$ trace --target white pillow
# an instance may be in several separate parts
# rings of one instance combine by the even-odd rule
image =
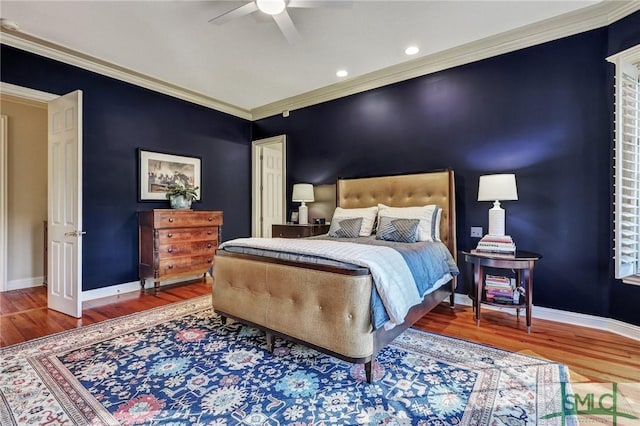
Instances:
[[[441,242],[440,231],[442,213],[443,209],[439,207],[438,206],[437,210],[435,228],[435,233],[434,237],[435,241]]]
[[[377,216],[378,208],[377,206],[366,208],[360,208],[348,209],[337,207],[333,215],[332,222],[338,219],[357,218],[362,218],[362,222],[360,230],[360,236],[370,236],[373,230],[374,223]]]
[[[417,207],[390,207],[383,204],[378,204],[378,217],[390,217],[408,219],[419,219],[420,221],[417,232],[417,241],[426,241],[433,242],[435,238],[435,232],[433,226],[435,225],[438,209],[436,205],[429,205]]]

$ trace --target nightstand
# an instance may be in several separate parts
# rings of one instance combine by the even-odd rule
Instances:
[[[302,238],[325,234],[329,231],[329,224],[308,224],[304,225],[296,224],[272,224],[272,237],[277,238]]]
[[[531,325],[532,303],[533,273],[535,263],[542,258],[542,255],[535,253],[523,251],[518,251],[513,255],[502,254],[487,252],[481,252],[474,250],[460,252],[470,269],[470,274],[473,278],[473,291],[471,296],[473,300],[476,322],[478,326],[480,323],[481,305],[484,304],[496,306],[503,308],[516,308],[518,317],[521,308],[526,310],[526,319],[527,331],[529,334]],[[499,269],[514,270],[516,275],[516,287],[524,287],[524,300],[521,300],[517,303],[500,303],[488,301],[483,295],[485,286],[485,267]]]

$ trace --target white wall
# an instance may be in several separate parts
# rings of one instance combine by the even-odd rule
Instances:
[[[44,251],[43,222],[47,217],[47,105],[2,94],[0,105],[1,113],[8,116],[8,246],[7,273],[7,289],[23,288],[42,284],[44,273],[43,251]]]

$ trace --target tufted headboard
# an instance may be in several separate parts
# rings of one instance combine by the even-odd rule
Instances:
[[[358,208],[375,206],[379,203],[395,207],[421,206],[431,204],[436,204],[443,209],[442,213],[440,235],[443,242],[449,249],[454,257],[457,258],[456,232],[454,171],[450,169],[440,171],[416,174],[347,179],[339,179],[336,188],[337,197],[336,201],[338,206],[344,208]]]

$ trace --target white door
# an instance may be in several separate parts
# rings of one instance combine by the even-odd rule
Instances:
[[[82,317],[82,160],[82,91],[75,91],[48,102],[48,307],[76,318]]]
[[[282,200],[284,199],[283,190],[283,170],[281,145],[265,145],[262,150],[262,194],[261,198],[262,212],[262,237],[272,237],[272,224],[282,224],[284,216],[284,206]]]
[[[252,235],[256,237],[271,237],[271,224],[286,223],[286,139],[284,135],[274,137],[260,140],[253,141],[253,161],[252,198],[253,202],[252,217]]]

